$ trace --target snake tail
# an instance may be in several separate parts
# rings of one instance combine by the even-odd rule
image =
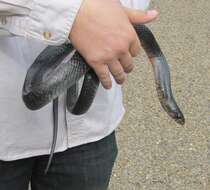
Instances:
[[[57,98],[53,100],[53,135],[50,154],[47,165],[44,172],[46,175],[50,167],[53,157],[55,150],[57,138],[58,128],[58,105],[59,101],[58,96]]]
[[[147,55],[153,67],[154,75],[156,86],[157,94],[160,102],[163,108],[168,114],[171,118],[172,118],[179,124],[184,125],[185,123],[185,119],[183,114],[176,102],[172,92],[171,85],[170,71],[169,66],[164,55],[161,50],[155,38],[149,28],[144,25],[135,25],[134,27],[140,40],[141,44]]]

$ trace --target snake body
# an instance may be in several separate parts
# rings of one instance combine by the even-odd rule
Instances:
[[[154,73],[155,80],[157,93],[159,100],[163,108],[169,115],[171,117],[179,124],[184,125],[185,121],[184,116],[177,104],[174,98],[171,88],[170,69],[165,57],[160,48],[154,36],[150,30],[149,29],[149,28],[144,25],[135,25],[134,27],[140,40],[141,44],[147,55],[149,59],[152,64]]]
[[[49,161],[46,169],[46,173],[50,165],[54,151],[56,142],[58,125],[57,124],[57,113],[56,109],[58,106],[58,96],[67,91],[67,100],[66,102],[68,111],[74,114],[83,114],[89,109],[94,99],[99,83],[98,78],[93,70],[89,66],[84,59],[74,48],[71,44],[63,44],[59,46],[48,46],[36,59],[28,70],[23,87],[22,95],[25,105],[32,110],[36,110],[41,108],[53,100],[54,120],[53,141]],[[138,36],[142,46],[146,53],[153,67],[155,81],[158,98],[163,108],[168,114],[172,118],[179,124],[183,125],[185,121],[184,117],[173,96],[171,88],[170,70],[166,60],[152,32],[144,25],[134,25],[134,27]],[[81,77],[85,76],[80,95],[78,97],[78,90],[77,85],[78,81]]]

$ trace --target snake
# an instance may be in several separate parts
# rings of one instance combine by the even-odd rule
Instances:
[[[71,43],[65,43],[58,46],[47,46],[38,56],[27,71],[22,91],[22,97],[26,107],[32,110],[37,110],[51,102],[53,102],[53,137],[50,154],[45,173],[47,173],[51,163],[55,149],[58,129],[58,99],[60,95],[66,93],[66,108],[71,114],[80,115],[86,113],[89,109],[93,102],[100,82],[95,72],[88,64],[85,59],[74,47]],[[157,96],[162,107],[169,116],[177,123],[181,125],[185,125],[185,118],[174,97],[171,86],[170,68],[164,55],[159,45],[150,29],[146,25],[140,24],[133,25],[141,44],[153,68],[154,78],[157,94]],[[82,87],[79,95],[78,88],[78,81],[84,77]]]

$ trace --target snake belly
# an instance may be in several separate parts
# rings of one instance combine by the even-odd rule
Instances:
[[[26,76],[23,87],[22,94],[24,103],[29,109],[34,110],[39,109],[53,101],[54,117],[55,118],[57,113],[55,108],[58,103],[58,96],[67,91],[67,100],[66,102],[68,111],[74,114],[84,114],[89,108],[94,100],[97,90],[99,84],[99,80],[95,73],[88,65],[85,60],[74,48],[71,44],[63,44],[59,46],[48,46],[37,58],[28,70]],[[170,69],[164,56],[152,32],[144,25],[134,25],[134,27],[138,36],[142,46],[146,53],[153,67],[155,81],[158,98],[163,108],[168,114],[172,118],[179,124],[183,125],[185,122],[184,116],[181,111],[176,102],[171,89]],[[50,156],[45,174],[49,168],[55,148],[57,133],[57,119],[54,120],[53,139]],[[78,94],[78,90],[77,86],[78,80],[82,78],[84,75],[85,77],[79,97]]]

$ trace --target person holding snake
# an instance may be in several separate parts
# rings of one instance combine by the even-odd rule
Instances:
[[[1,60],[0,69],[0,145],[0,190],[27,190],[30,182],[32,190],[107,190],[112,170],[117,154],[117,148],[115,136],[115,130],[122,119],[125,111],[123,107],[121,85],[126,81],[126,75],[134,69],[133,58],[137,56],[141,48],[139,38],[132,24],[144,24],[154,20],[158,14],[156,10],[142,11],[149,6],[149,0],[74,0],[49,1],[37,0],[0,0],[0,56]],[[88,64],[95,72],[101,83],[91,108],[83,115],[77,116],[65,111],[65,93],[59,97],[58,113],[59,111],[57,141],[55,149],[55,154],[46,174],[45,171],[51,147],[53,118],[52,111],[52,104],[47,105],[37,111],[30,111],[24,104],[22,98],[22,86],[28,69],[39,54],[49,45],[58,46],[67,42],[73,44],[74,48],[81,54]]]

